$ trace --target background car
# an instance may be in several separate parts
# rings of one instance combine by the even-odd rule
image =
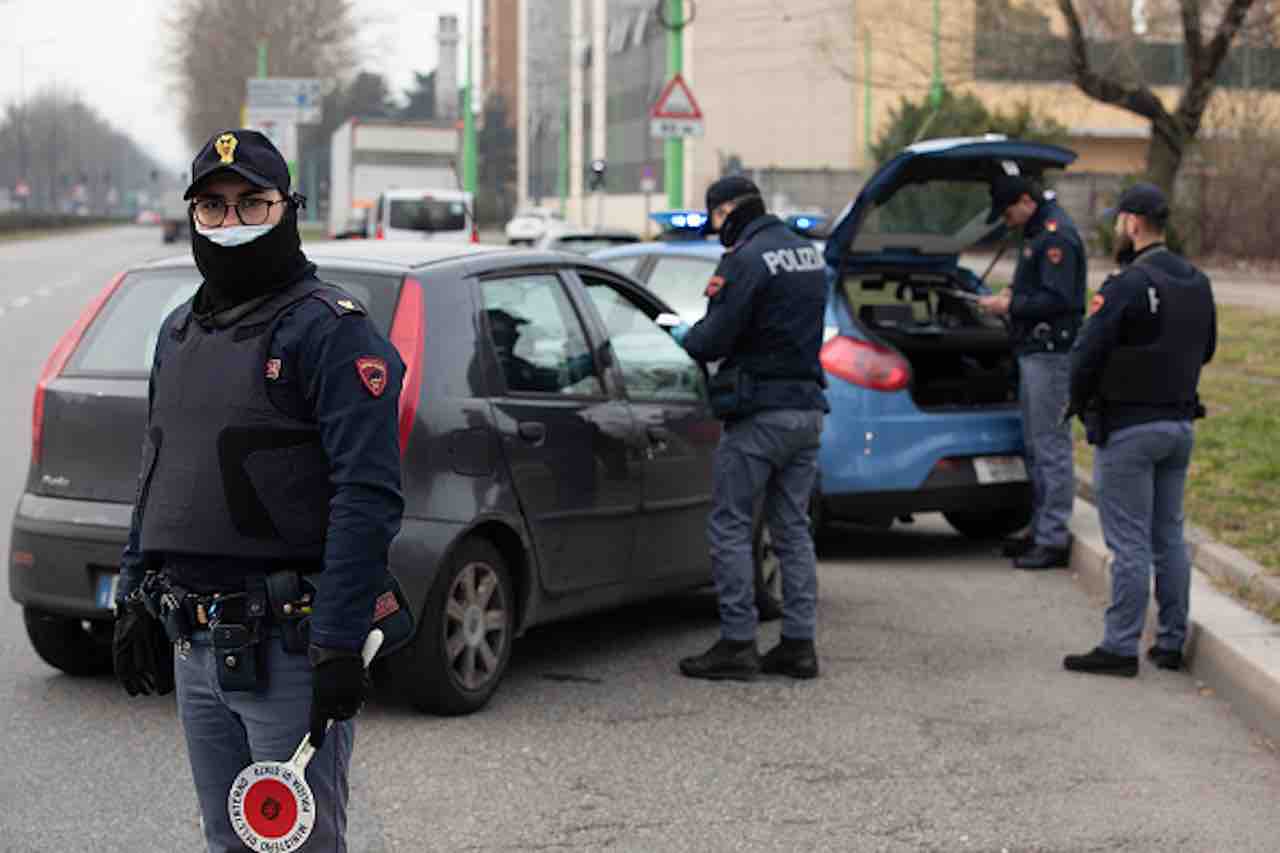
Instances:
[[[402,529],[390,549],[390,563],[416,613],[418,629],[414,643],[389,657],[377,675],[420,708],[448,714],[477,710],[491,697],[506,669],[513,639],[533,625],[709,584],[710,566],[704,530],[711,494],[711,454],[721,432],[706,403],[705,373],[654,320],[670,308],[628,278],[581,256],[466,245],[347,241],[307,246],[323,277],[351,291],[400,352],[407,366],[399,419],[405,505]],[[130,269],[115,278],[53,350],[35,390],[30,470],[11,525],[10,587],[38,655],[72,675],[110,671],[111,606],[137,485],[150,367],[162,319],[192,295],[201,278],[187,255]],[[764,616],[778,615],[777,564],[761,557],[757,563],[758,602]]]
[[[641,236],[628,230],[599,227],[583,227],[564,224],[552,224],[534,244],[535,248],[547,251],[562,251],[585,255],[609,247],[640,242]]]
[[[564,221],[558,211],[543,207],[532,207],[518,210],[504,227],[504,234],[511,245],[530,245],[543,235],[550,226]]]
[[[366,237],[379,240],[419,240],[476,242],[475,222],[472,213],[473,201],[470,193],[458,190],[428,188],[383,190],[377,197],[366,224]]]
[[[971,296],[986,289],[972,271],[959,266],[959,254],[976,243],[991,240],[1002,224],[988,225],[990,180],[1009,169],[1038,178],[1048,168],[1064,168],[1076,158],[1074,152],[1056,146],[987,137],[931,141],[909,147],[881,167],[836,221],[824,248],[831,284],[821,361],[829,382],[827,396],[832,408],[821,439],[819,484],[811,507],[817,530],[836,519],[883,526],[917,512],[940,511],[960,533],[979,539],[1016,531],[1030,520],[1032,495],[1024,464],[1021,417],[1017,404],[1017,366],[1004,322],[978,311]],[[685,240],[599,251],[592,257],[638,279],[691,323],[705,313],[703,290],[723,250],[717,242]]]

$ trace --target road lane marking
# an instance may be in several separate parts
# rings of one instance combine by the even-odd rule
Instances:
[[[31,297],[22,296],[24,297],[19,297],[13,300],[11,304],[13,308],[21,308],[31,303]]]
[[[43,287],[36,290],[35,292],[36,296],[42,297],[42,298],[50,296],[52,292],[50,288],[46,287]]]

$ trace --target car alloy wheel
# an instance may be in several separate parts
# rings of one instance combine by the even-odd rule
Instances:
[[[500,663],[510,640],[508,608],[505,591],[493,566],[476,560],[465,565],[455,576],[448,595],[442,627],[445,651],[453,678],[466,690],[473,691],[483,689],[487,681],[500,674]]]

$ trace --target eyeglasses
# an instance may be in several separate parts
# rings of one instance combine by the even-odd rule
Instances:
[[[261,225],[267,222],[273,205],[286,204],[291,200],[285,199],[273,201],[258,197],[245,197],[230,205],[225,199],[214,197],[196,200],[192,205],[194,216],[198,224],[207,227],[221,226],[225,218],[228,207],[233,207],[236,211],[240,223],[246,225]]]

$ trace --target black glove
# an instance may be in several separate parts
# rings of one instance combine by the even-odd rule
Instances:
[[[314,646],[310,649],[313,666],[313,694],[310,718],[310,742],[317,750],[321,747],[325,738],[327,721],[351,719],[360,709],[366,692],[366,673],[360,653],[318,648]]]
[[[174,671],[173,648],[160,622],[149,613],[140,594],[134,592],[118,608],[113,637],[113,667],[117,678],[130,696],[145,695],[164,695],[174,690]]]

